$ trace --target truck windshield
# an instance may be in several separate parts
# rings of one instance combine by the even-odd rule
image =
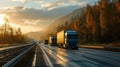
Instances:
[[[56,38],[52,38],[52,40],[56,40]]]
[[[78,39],[78,36],[76,35],[68,35],[67,38],[70,39]]]

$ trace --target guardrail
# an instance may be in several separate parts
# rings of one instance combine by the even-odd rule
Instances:
[[[113,51],[120,52],[120,47],[108,46],[98,46],[86,45],[81,45],[78,47],[82,48],[86,48],[95,49],[104,50]]]
[[[2,66],[3,67],[12,67],[17,63],[25,56],[28,51],[32,49],[35,45],[32,46],[23,52],[19,55],[14,58],[10,61]]]
[[[23,45],[19,46],[16,46],[3,48],[0,50],[0,59],[1,59],[9,55],[11,55],[16,52],[24,49],[23,48],[23,47],[32,46],[30,45]]]
[[[16,46],[6,47],[0,48],[0,51],[3,51],[9,49],[21,47],[27,46],[32,44],[26,44],[24,45]]]

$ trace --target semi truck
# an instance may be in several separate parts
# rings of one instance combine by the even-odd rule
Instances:
[[[57,33],[57,43],[58,47],[67,48],[79,49],[78,48],[78,35],[76,31],[74,30],[63,30]]]
[[[50,36],[49,39],[49,43],[51,46],[55,46],[57,42],[57,40],[56,36]]]
[[[48,40],[44,40],[44,44],[47,45],[48,44]]]

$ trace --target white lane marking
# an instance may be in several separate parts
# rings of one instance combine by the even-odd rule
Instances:
[[[49,67],[54,67],[52,63],[48,57],[45,51],[40,47],[46,58],[46,59],[48,62]]]
[[[56,54],[57,57],[60,58],[62,61],[64,61],[64,62],[69,62],[69,65],[73,67],[74,66],[74,67],[83,67],[77,64],[66,59],[60,55],[58,54]],[[85,58],[83,59],[85,61],[91,62],[91,63],[94,62],[94,65],[95,63],[97,64],[96,62],[93,61],[90,61],[86,59]],[[72,58],[75,58],[75,57],[72,57]],[[80,59],[79,57],[76,57]],[[82,58],[81,58],[82,59]]]
[[[54,51],[52,54],[49,52],[48,51],[49,49],[43,46],[41,47],[43,47],[46,52],[47,50],[47,53],[53,56],[56,56],[58,58],[59,58],[60,61],[61,59],[63,67],[81,67],[81,66],[75,63],[70,61],[58,54],[57,55]],[[57,58],[53,57],[55,59]]]
[[[82,57],[75,56],[71,58],[78,57],[76,58],[80,59],[84,61],[87,61],[97,65],[100,64],[96,62],[85,58],[83,57]],[[55,55],[60,59],[65,62],[66,62],[70,61],[66,59],[60,55],[55,53],[52,53]],[[42,46],[47,52],[49,49],[43,46]],[[70,53],[69,55],[71,55]],[[69,50],[69,52],[70,52],[70,51]]]
[[[90,62],[96,64],[100,64],[98,63],[93,61],[82,57],[83,58],[76,56],[74,56],[82,60]],[[53,53],[57,56],[57,57],[61,59],[61,60],[66,62],[68,61],[70,61],[64,58],[58,54]],[[49,50],[49,49],[43,46],[44,49],[47,50],[45,49]],[[71,55],[70,53],[69,55]],[[72,58],[74,58],[73,56]],[[70,52],[70,51],[69,50],[69,52]]]
[[[59,55],[57,53],[56,56],[62,60],[62,61],[66,62],[69,61]]]
[[[36,48],[34,57],[32,65],[32,67],[35,67],[36,61],[36,60],[37,48]]]
[[[47,62],[46,58],[44,54],[42,55],[45,62],[47,66],[49,66],[48,61]]]

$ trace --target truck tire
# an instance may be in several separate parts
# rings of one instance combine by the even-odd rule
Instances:
[[[59,44],[58,46],[60,48],[61,48]]]
[[[63,44],[63,48],[66,49],[66,44]]]
[[[58,44],[58,47],[61,48],[62,47],[61,44]]]
[[[78,50],[78,47],[74,48],[77,50]]]
[[[62,48],[60,46],[57,47]]]
[[[60,47],[63,48],[64,48],[63,44],[60,44]]]
[[[65,45],[65,49],[68,49],[68,47],[69,46]]]
[[[74,47],[76,48],[72,48],[78,50],[78,47]]]

